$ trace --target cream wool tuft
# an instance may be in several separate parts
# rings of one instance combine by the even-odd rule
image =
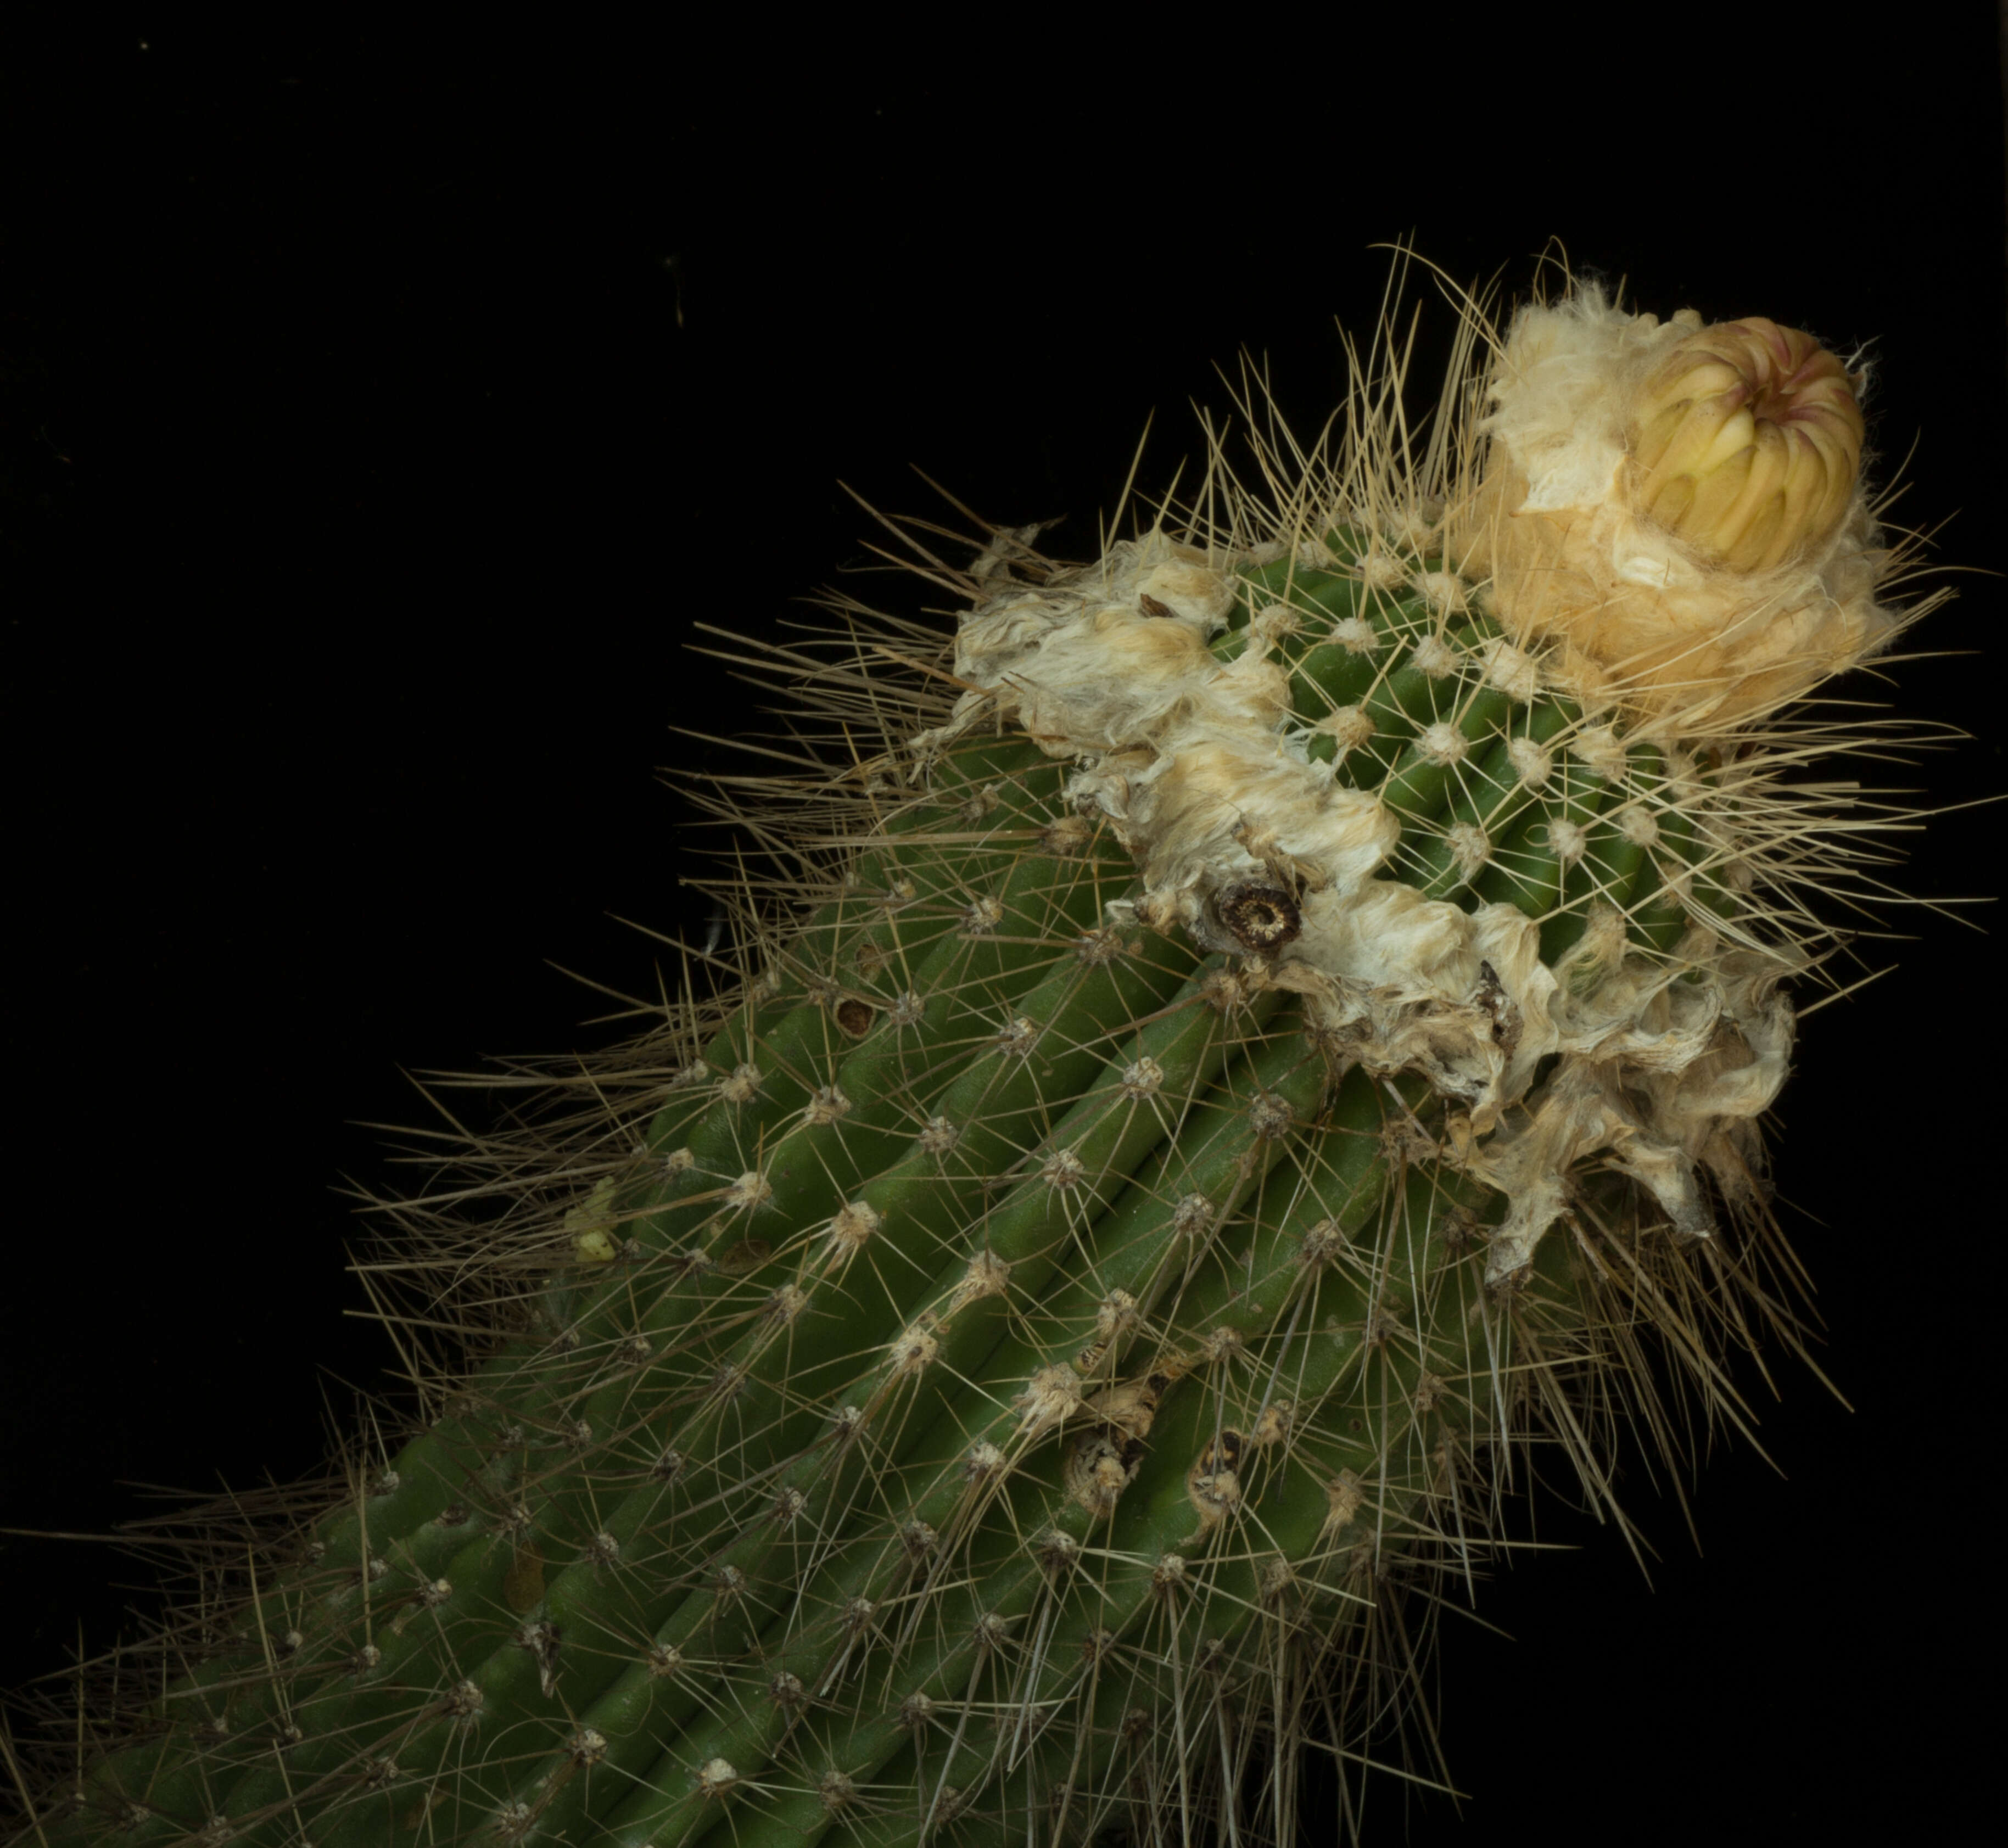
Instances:
[[[1588,705],[1623,702],[1668,733],[1689,733],[1772,710],[1884,647],[1899,624],[1875,595],[1887,560],[1865,495],[1857,488],[1831,533],[1809,550],[1755,573],[1723,564],[1659,523],[1639,504],[1647,476],[1633,454],[1656,373],[1704,333],[1699,315],[1685,309],[1666,322],[1617,309],[1592,284],[1559,304],[1528,306],[1517,314],[1487,386],[1493,409],[1479,428],[1488,443],[1482,481],[1449,523],[1449,547],[1466,574],[1487,579],[1489,606],[1518,641],[1560,644],[1554,673]]]
[[[1465,910],[1381,874],[1402,835],[1398,819],[1370,791],[1344,787],[1309,752],[1261,633],[1225,664],[1206,647],[1232,603],[1228,567],[1155,531],[1115,546],[1100,564],[999,597],[964,620],[955,669],[967,691],[948,736],[990,713],[1023,726],[1048,754],[1080,760],[1069,792],[1077,807],[1108,816],[1144,876],[1144,896],[1116,909],[1159,930],[1183,929],[1209,949],[1246,949],[1221,917],[1218,896],[1282,873],[1296,885],[1300,928],[1260,963],[1264,981],[1303,995],[1312,1019],[1370,1070],[1419,1072],[1469,1110],[1465,1166],[1512,1202],[1488,1270],[1495,1283],[1521,1271],[1567,1201],[1569,1172],[1604,1151],[1647,1186],[1688,1237],[1709,1232],[1697,1166],[1738,1171],[1750,1155],[1738,1125],[1768,1108],[1786,1075],[1791,1013],[1756,971],[1741,968],[1727,981],[1706,964],[1710,943],[1693,944],[1694,966],[1627,956],[1585,995],[1567,995],[1541,957],[1536,923],[1511,903]],[[1571,740],[1576,757],[1614,777],[1623,754],[1609,726],[1593,726]],[[1531,672],[1523,653],[1494,649],[1479,670],[1517,689]],[[1181,592],[1178,615],[1158,593],[1174,572]],[[933,733],[914,741],[924,761],[944,742]],[[1707,1087],[1681,1085],[1691,1066],[1709,1072]],[[1500,1032],[1500,1005],[1511,1011],[1511,1034]]]

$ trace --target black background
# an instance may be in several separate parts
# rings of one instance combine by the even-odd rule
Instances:
[[[1215,367],[1262,353],[1296,421],[1314,429],[1338,389],[1335,320],[1370,332],[1398,238],[1458,278],[1525,288],[1550,238],[1656,312],[1760,313],[1876,355],[1873,436],[1947,566],[1998,569],[2007,480],[2001,108],[1994,17],[1971,5],[1910,9],[1871,46],[1687,31],[1621,58],[1589,24],[1511,53],[1471,27],[1402,45],[1331,32],[1299,45],[1133,35],[1119,50],[1055,39],[808,41],[749,25],[730,46],[589,36],[539,48],[356,30],[200,38],[145,23],[94,39],[10,33],[0,80],[7,187],[0,209],[0,684],[7,749],[6,1281],[0,1285],[0,1525],[103,1532],[158,1505],[136,1482],[201,1490],[303,1473],[391,1356],[341,1266],[355,1226],[345,1187],[396,1185],[376,1122],[424,1120],[408,1072],[604,1043],[606,1002],[553,966],[645,996],[673,962],[620,919],[691,932],[691,813],[653,770],[727,761],[673,731],[754,730],[750,695],[684,645],[700,620],[770,635],[823,583],[915,608],[913,590],[866,571],[874,530],[839,480],[884,509],[952,518],[910,464],[1001,523],[1069,516],[1061,548],[1088,551],[1154,411],[1141,479],[1159,488],[1202,451],[1189,401],[1227,408]],[[1992,940],[1929,911],[1891,910],[1884,980],[1810,1019],[1778,1121],[1787,1224],[1819,1281],[1829,1371],[1854,1411],[1787,1362],[1776,1405],[1746,1368],[1774,1470],[1738,1441],[1717,1444],[1692,1497],[1705,1553],[1639,1471],[1628,1477],[1651,1583],[1612,1532],[1549,1507],[1540,1535],[1580,1552],[1526,1556],[1444,1629],[1441,1736],[1471,1806],[1413,1805],[1406,1840],[1472,1841],[1471,1828],[1538,1825],[1548,1843],[1835,1838],[1950,1824],[1977,1792],[1993,1622],[1981,1362],[1998,1348],[1999,991]],[[1946,806],[2001,793],[1999,580],[1968,574],[1900,675],[1897,709],[1967,726],[1975,740],[1882,777]],[[140,1574],[107,1545],[0,1537],[5,1685],[110,1641]],[[1998,891],[1998,811],[1953,814],[1914,839],[1902,889],[1942,901]],[[1422,275],[1426,373],[1453,323]]]

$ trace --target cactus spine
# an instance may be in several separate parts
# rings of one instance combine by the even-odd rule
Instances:
[[[252,1556],[242,1602],[159,1638],[164,1665],[42,1807],[39,1839],[62,1844],[1035,1841],[1166,1839],[1231,1818],[1241,1839],[1291,1840],[1307,1713],[1335,1715],[1358,1747],[1415,1674],[1402,1581],[1463,1584],[1501,1526],[1506,1493],[1552,1454],[1603,1504],[1624,1415],[1666,1431],[1644,1352],[1662,1355],[1713,1419],[1735,1416],[1716,1357],[1761,1333],[1798,1340],[1756,1125],[1785,1076],[1793,1016],[1782,988],[1818,951],[1805,888],[1847,873],[1845,799],[1789,780],[1808,754],[1846,743],[1799,701],[1900,626],[1876,595],[1894,573],[1858,479],[1862,426],[1846,368],[1791,330],[1626,315],[1586,288],[1467,353],[1419,461],[1384,372],[1359,382],[1336,452],[1257,448],[1267,497],[1243,489],[1220,443],[1200,493],[1084,567],[1045,560],[1033,531],[990,531],[966,570],[921,557],[968,605],[953,637],[844,606],[814,642],[743,653],[794,691],[828,747],[799,774],[772,778],[759,823],[799,871],[785,917],[737,880],[731,981],[583,1078],[555,1073],[517,1130],[465,1149],[458,1196],[507,1206],[500,1228],[456,1225],[431,1197],[391,1206],[409,1314],[483,1335],[401,1449],[350,1461],[348,1492]]]

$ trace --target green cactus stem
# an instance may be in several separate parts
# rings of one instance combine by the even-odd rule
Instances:
[[[165,1629],[147,1672],[85,1713],[83,1762],[50,1774],[31,1838],[50,1848],[868,1843],[1295,1839],[1303,1755],[1366,1753],[1418,1673],[1402,1588],[1469,1584],[1537,1466],[1614,1511],[1613,1447],[1631,1412],[1664,1434],[1649,1352],[1714,1421],[1738,1418],[1716,1359],[1758,1331],[1798,1344],[1757,1124],[1784,1079],[1794,1025],[1786,989],[1818,947],[1803,889],[1847,871],[1847,800],[1789,780],[1831,737],[1794,701],[1885,645],[1904,619],[1876,600],[1893,570],[1854,475],[1861,425],[1844,369],[1791,330],[1624,315],[1589,289],[1520,313],[1481,374],[1452,379],[1429,460],[1412,472],[1386,376],[1361,380],[1338,452],[1258,458],[1273,504],[1242,489],[1221,443],[1192,513],[1167,507],[1085,566],[1046,560],[1027,531],[979,534],[958,631],[918,659],[914,631],[833,602],[825,634],[797,648],[734,646],[833,741],[826,769],[768,780],[760,822],[806,869],[776,904],[731,878],[734,978],[468,1154],[468,1195],[511,1206],[505,1232],[457,1231],[428,1196],[388,1203],[384,1277],[412,1314],[479,1337],[398,1446],[349,1459],[347,1492],[246,1553],[238,1602]],[[1798,378],[1838,438],[1793,458]],[[1731,373],[1770,365],[1752,430]]]

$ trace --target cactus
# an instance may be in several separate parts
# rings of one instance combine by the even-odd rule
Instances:
[[[822,631],[796,645],[719,644],[797,701],[796,766],[716,792],[790,878],[719,877],[730,942],[698,958],[723,971],[596,1068],[498,1079],[527,1099],[507,1129],[468,1138],[436,1187],[391,1201],[376,1281],[386,1323],[467,1337],[468,1356],[428,1379],[423,1427],[347,1454],[331,1493],[260,1538],[230,1606],[187,1612],[154,1641],[154,1672],[89,1691],[90,1761],[47,1782],[32,1839],[62,1844],[1113,1840],[1295,1839],[1303,1756],[1370,1754],[1419,1684],[1416,1599],[1467,1592],[1529,1479],[1557,1475],[1615,1514],[1613,1456],[1625,1429],[1674,1451],[1683,1422],[1740,1423],[1724,1356],[1756,1342],[1802,1346],[1797,1267],[1772,1217],[1760,1132],[1794,1041],[1787,984],[1817,974],[1825,930],[1815,898],[1859,864],[1848,796],[1796,773],[1850,735],[1807,698],[1922,613],[1886,601],[1899,573],[1858,477],[1864,429],[1847,366],[1795,330],[1626,313],[1588,284],[1488,332],[1477,309],[1426,446],[1403,422],[1396,343],[1361,368],[1335,440],[1302,453],[1247,402],[1253,470],[1219,437],[1199,488],[1084,565],[1048,560],[1034,529],[977,528],[966,564],[914,532],[917,568],[965,606],[954,634],[831,599]]]

